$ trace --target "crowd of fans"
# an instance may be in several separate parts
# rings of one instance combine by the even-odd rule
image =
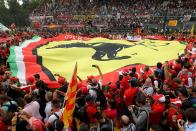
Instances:
[[[184,37],[179,35],[175,38],[180,41],[185,41],[188,43],[184,54],[180,55],[178,59],[163,63],[157,62],[157,66],[153,72],[148,65],[145,67],[143,72],[137,71],[135,67],[122,71],[119,75],[118,81],[114,82],[109,82],[105,85],[102,84],[103,78],[101,70],[97,64],[93,66],[100,72],[100,79],[98,80],[89,73],[87,78],[87,82],[83,82],[78,75],[78,80],[75,110],[73,116],[74,117],[71,129],[74,131],[78,129],[80,131],[111,131],[120,129],[122,131],[142,131],[150,129],[152,131],[174,131],[178,130],[183,131],[192,131],[196,130],[196,79],[195,81],[196,69],[195,57],[196,51],[196,39],[188,36]],[[4,34],[0,34],[0,38],[6,38],[11,37],[8,40],[0,43],[0,55],[1,59],[0,78],[0,127],[1,131],[11,130],[14,131],[27,131],[25,130],[42,131],[46,130],[55,131],[62,131],[64,125],[60,118],[61,117],[67,90],[69,86],[69,82],[63,77],[56,74],[57,80],[61,86],[59,89],[51,90],[38,74],[30,77],[27,83],[29,87],[28,90],[22,90],[21,86],[17,78],[12,76],[6,61],[9,54],[9,49],[11,45],[18,45],[23,41],[31,38],[37,33],[41,36],[46,38],[58,35],[57,32],[27,32],[21,31],[10,37],[10,33]]]
[[[79,28],[91,26],[89,27],[93,27],[96,29],[107,29],[111,30],[118,29],[130,29],[135,26],[144,28],[148,28],[151,25],[155,25],[162,28],[164,23],[164,18],[167,12],[168,18],[183,19],[185,15],[190,15],[194,16],[196,12],[195,7],[196,4],[194,0],[188,0],[190,1],[183,0],[169,1],[167,2],[163,0],[158,1],[154,0],[149,1],[147,0],[130,0],[132,1],[124,0],[122,1],[114,0],[111,2],[108,1],[102,2],[96,0],[88,1],[84,1],[74,0],[70,2],[66,2],[58,0],[55,1],[43,3],[40,7],[34,10],[31,16],[52,16],[52,18],[44,17],[40,18],[40,22],[44,25],[48,25],[52,23],[54,24],[66,26],[67,25],[85,25]],[[81,15],[84,16],[91,16],[89,17],[77,17]]]

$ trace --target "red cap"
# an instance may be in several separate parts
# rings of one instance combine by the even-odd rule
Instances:
[[[180,99],[176,98],[174,99],[170,99],[170,102],[175,105],[179,108],[182,106],[182,101]]]
[[[165,96],[162,94],[157,94],[153,96],[153,99],[156,103],[157,101],[161,102],[165,102]]]

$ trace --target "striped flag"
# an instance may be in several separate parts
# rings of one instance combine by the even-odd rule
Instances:
[[[77,83],[77,63],[76,63],[72,77],[67,93],[66,98],[66,103],[62,116],[62,120],[64,123],[64,128],[69,128],[71,126],[73,118],[73,114],[75,107],[76,99]]]

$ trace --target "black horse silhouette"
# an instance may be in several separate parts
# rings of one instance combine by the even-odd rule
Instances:
[[[171,43],[167,43],[164,45],[150,45],[149,43],[149,46],[145,45],[144,46],[144,42],[136,43],[131,44],[133,45],[128,45],[116,43],[106,43],[102,42],[92,43],[88,44],[80,42],[74,42],[76,43],[64,44],[58,45],[53,47],[47,48],[46,49],[63,48],[75,48],[73,47],[80,48],[93,48],[96,52],[92,55],[92,59],[100,61],[101,61],[118,60],[131,58],[131,56],[123,56],[119,57],[118,58],[117,53],[126,48],[129,48],[137,45],[141,45],[156,51],[158,51],[158,49],[151,48],[150,46],[154,47],[161,46],[165,46],[170,44]],[[108,58],[109,59],[103,59],[103,58],[106,54]],[[137,53],[134,53],[130,55],[137,55]],[[149,42],[152,43],[154,42]]]

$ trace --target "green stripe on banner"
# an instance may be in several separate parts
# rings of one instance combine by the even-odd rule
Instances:
[[[37,42],[42,39],[40,38],[42,37],[36,36],[33,37],[33,38],[29,40],[25,40],[20,46],[16,47],[15,46],[15,50],[16,62],[15,60],[17,68],[17,73],[16,75],[19,79],[20,83],[26,84],[26,76],[29,76],[25,73],[27,73],[26,70],[26,64],[24,60],[24,58],[23,49],[24,49],[29,46],[29,44],[36,42]]]
[[[10,53],[9,57],[7,61],[9,63],[12,74],[12,76],[17,76],[18,68],[17,67],[16,60],[16,56],[15,47],[17,46],[11,46],[10,51]]]
[[[34,40],[41,38],[39,36],[35,36],[31,39]]]
[[[16,51],[15,49],[20,47],[27,46],[29,46],[27,45],[34,41],[38,40],[40,37],[39,36],[35,36],[30,40],[26,40],[23,42],[22,43],[20,46],[11,46],[10,50],[10,54],[7,61],[9,64],[12,74],[12,76],[13,76],[17,77],[18,69],[16,58],[16,54],[17,56]]]
[[[28,44],[32,43],[30,42],[34,42],[41,37],[37,36],[34,36],[33,38],[29,40],[25,40],[25,41],[21,43],[20,47],[27,46],[28,46]]]
[[[189,44],[185,41],[183,41],[179,43],[186,45]]]

